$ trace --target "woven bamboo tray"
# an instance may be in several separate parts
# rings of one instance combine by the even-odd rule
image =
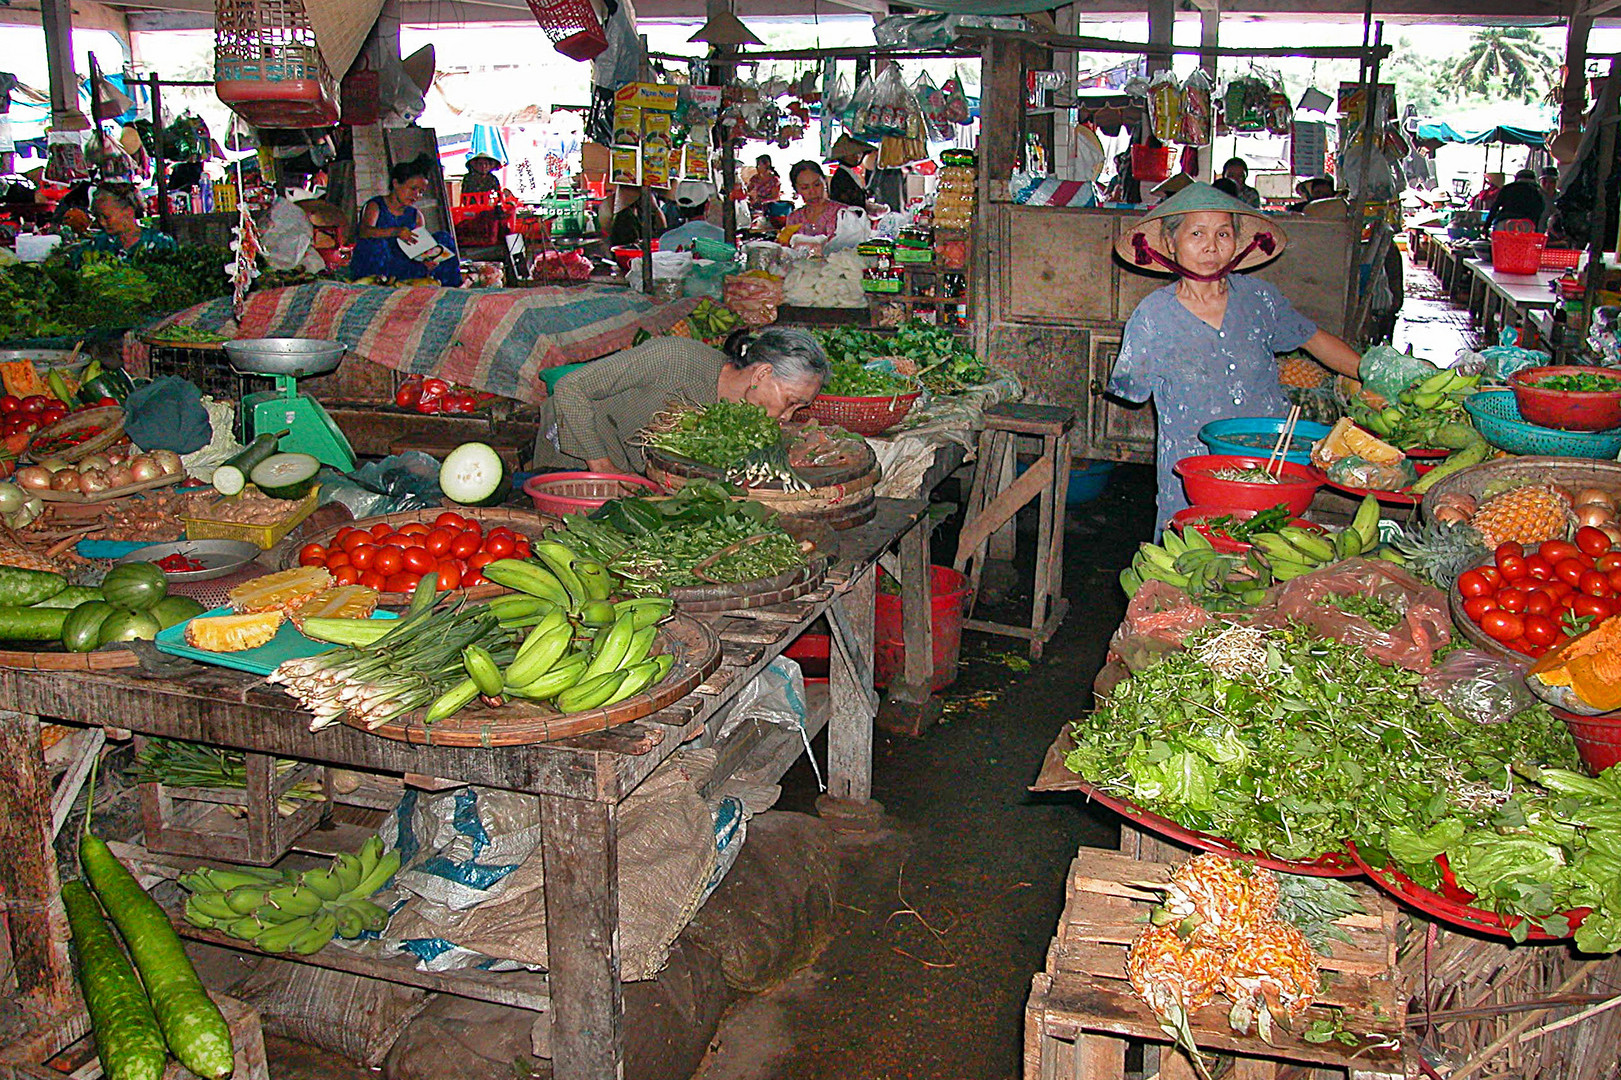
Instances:
[[[396,741],[429,745],[472,747],[516,746],[543,743],[604,730],[648,716],[694,691],[720,664],[720,642],[713,629],[701,621],[678,612],[660,627],[651,654],[670,653],[675,661],[666,679],[645,691],[607,707],[563,715],[545,702],[512,701],[494,709],[471,706],[429,728],[421,723],[422,710],[372,730],[364,722],[346,713],[343,719],[347,725]]]
[[[124,410],[118,406],[103,406],[71,414],[58,422],[34,433],[20,457],[26,461],[36,461],[53,458],[71,463],[110,447],[124,436]],[[85,442],[54,452],[35,449],[47,440],[89,426],[102,427],[101,433]]]
[[[685,611],[691,613],[743,610],[783,603],[811,592],[820,587],[833,561],[829,556],[815,555],[803,566],[771,577],[736,583],[722,583],[671,587],[668,595]]]
[[[154,489],[176,485],[187,480],[183,471],[88,495],[80,493],[49,490],[35,490],[28,493],[46,502],[87,505],[99,504]]]
[[[778,486],[744,486],[747,497],[768,507],[787,522],[820,523],[836,529],[852,528],[870,521],[876,513],[875,491],[881,472],[876,457],[864,441],[850,441],[852,460],[841,465],[796,467],[795,472],[810,486],[810,490],[789,492]],[[722,470],[649,447],[645,449],[646,475],[673,492],[693,478],[726,481]]]
[[[127,649],[107,649],[84,653],[55,651],[0,649],[0,668],[51,671],[107,671],[139,667],[139,660],[133,652]]]
[[[1502,485],[1504,490],[1527,483],[1557,484],[1570,489],[1589,487],[1621,489],[1621,463],[1583,458],[1557,457],[1517,457],[1488,462],[1461,470],[1437,482],[1423,497],[1421,511],[1425,522],[1434,522],[1433,512],[1438,500],[1450,493],[1464,494],[1479,501],[1486,490],[1494,485]]]
[[[299,550],[314,542],[324,547],[341,528],[368,529],[380,523],[398,526],[414,522],[429,524],[446,510],[440,507],[353,520],[301,537],[296,541],[284,540],[271,555],[278,570],[297,566]],[[555,519],[542,516],[532,509],[458,507],[456,512],[467,518],[478,521],[487,533],[490,527],[503,525],[534,540],[539,538],[556,525]],[[505,594],[511,590],[492,583],[456,590],[453,594],[470,600],[479,600]],[[380,592],[379,605],[394,606],[409,604],[410,594],[395,592]]]

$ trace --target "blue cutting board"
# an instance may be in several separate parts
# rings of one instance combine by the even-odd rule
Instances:
[[[214,652],[193,647],[186,643],[184,635],[189,619],[161,631],[155,639],[156,648],[162,652],[202,662],[267,676],[285,661],[312,657],[339,647],[333,644],[313,640],[298,632],[291,621],[283,621],[275,636],[264,645],[252,649],[234,652]],[[232,614],[230,607],[220,607],[206,612],[197,618]],[[372,615],[373,619],[398,619],[395,613],[380,609]]]

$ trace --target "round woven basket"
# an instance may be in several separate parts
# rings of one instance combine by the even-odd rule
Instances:
[[[1424,494],[1421,509],[1425,522],[1434,522],[1433,512],[1438,500],[1451,493],[1461,493],[1479,501],[1489,489],[1507,489],[1529,483],[1554,484],[1571,489],[1590,487],[1621,489],[1621,463],[1592,459],[1564,457],[1521,457],[1488,462],[1463,469],[1440,480]]]
[[[921,394],[920,390],[885,396],[847,396],[818,394],[806,408],[806,414],[824,424],[837,425],[862,436],[876,436],[904,420]]]
[[[524,483],[523,490],[533,501],[537,511],[542,514],[557,516],[570,513],[589,513],[612,499],[661,491],[657,483],[636,475],[586,472],[557,472],[542,474],[531,478]]]

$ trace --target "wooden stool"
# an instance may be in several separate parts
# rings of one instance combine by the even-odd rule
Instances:
[[[1037,660],[1068,610],[1068,602],[1062,598],[1064,511],[1068,491],[1075,412],[1062,407],[1010,403],[990,406],[985,411],[985,427],[980,436],[976,469],[954,564],[959,573],[967,567],[970,595],[969,616],[977,599],[984,562],[988,556],[1011,561],[1014,553],[1014,517],[1021,508],[1040,497],[1033,603],[1029,626],[1017,626],[967,618],[963,625],[968,629],[1028,639],[1030,657]],[[1042,439],[1042,455],[1023,474],[1015,476],[1017,442],[1020,435]]]

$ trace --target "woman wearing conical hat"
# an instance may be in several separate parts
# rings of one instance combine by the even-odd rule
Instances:
[[[1158,529],[1188,503],[1173,468],[1179,459],[1205,452],[1197,437],[1199,429],[1213,420],[1237,417],[1282,417],[1290,407],[1278,381],[1275,354],[1303,348],[1333,372],[1356,378],[1360,357],[1345,341],[1323,330],[1295,310],[1272,283],[1234,272],[1261,266],[1282,252],[1288,239],[1275,220],[1207,184],[1187,186],[1121,234],[1115,250],[1131,267],[1176,275],[1176,281],[1144,297],[1128,320],[1108,386],[1109,393],[1134,403],[1154,399],[1157,417]]]

